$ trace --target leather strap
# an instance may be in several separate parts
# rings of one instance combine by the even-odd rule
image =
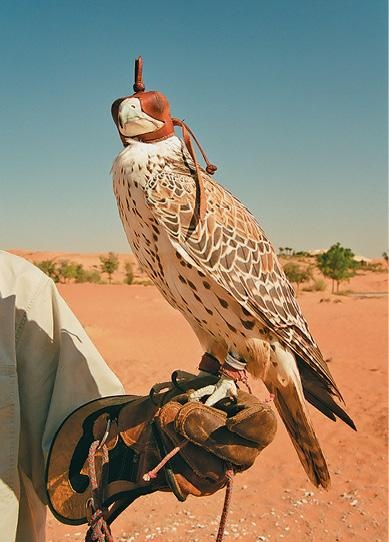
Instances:
[[[220,364],[218,360],[211,354],[207,352],[202,356],[198,369],[200,370],[209,373],[213,375],[218,375],[219,373],[220,368]]]
[[[217,167],[209,162],[207,156],[191,130],[184,121],[176,118],[172,119],[174,126],[180,126],[182,130],[182,133],[185,144],[191,156],[194,163],[196,173],[196,177],[198,196],[196,205],[200,221],[204,221],[206,210],[206,199],[202,177],[200,167],[197,161],[194,149],[192,144],[191,137],[194,139],[207,165],[206,169],[207,173],[213,175],[217,169]]]

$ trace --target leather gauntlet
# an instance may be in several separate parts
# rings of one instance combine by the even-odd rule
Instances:
[[[262,403],[251,394],[239,390],[237,400],[225,399],[217,404],[218,408],[206,406],[200,402],[188,402],[190,391],[215,382],[215,377],[194,378],[191,374],[189,379],[170,382],[167,391],[162,392],[163,385],[154,386],[153,393],[146,397],[124,396],[98,399],[79,408],[64,421],[53,442],[47,467],[47,486],[49,505],[55,516],[64,523],[79,524],[87,522],[87,508],[91,503],[91,514],[97,509],[102,511],[107,524],[111,523],[121,512],[138,497],[159,490],[173,492],[179,500],[185,500],[189,494],[197,496],[210,495],[226,485],[228,478],[227,471],[240,472],[252,466],[260,451],[273,440],[276,430],[276,417],[269,405]]]

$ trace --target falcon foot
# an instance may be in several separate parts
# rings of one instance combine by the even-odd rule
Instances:
[[[205,376],[211,374],[221,377],[216,384],[207,386],[191,393],[189,397],[191,401],[200,401],[200,399],[208,395],[209,396],[205,403],[208,406],[212,406],[223,398],[237,398],[237,387],[236,382],[243,382],[247,387],[249,392],[251,392],[248,382],[245,362],[236,359],[232,354],[228,354],[225,362],[221,365],[217,359],[211,354],[206,352],[201,359],[199,366],[199,376]]]
[[[212,406],[222,399],[227,398],[237,398],[237,387],[233,379],[223,375],[218,382],[214,385],[210,385],[195,391],[190,394],[189,397],[190,401],[200,401],[202,397],[209,395],[208,399],[206,400],[205,405]]]

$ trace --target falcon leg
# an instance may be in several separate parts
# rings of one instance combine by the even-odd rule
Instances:
[[[219,401],[227,397],[237,397],[237,390],[236,381],[242,381],[247,383],[246,363],[241,358],[237,359],[239,355],[232,353],[228,353],[225,362],[221,366],[216,358],[209,353],[205,353],[199,365],[200,375],[209,374],[219,375],[220,379],[215,385],[211,385],[200,389],[194,392],[190,396],[190,400],[194,401],[198,401],[203,397],[210,395],[204,404],[212,406]]]

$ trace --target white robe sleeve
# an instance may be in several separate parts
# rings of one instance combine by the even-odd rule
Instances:
[[[52,440],[59,425],[68,414],[82,404],[102,396],[123,394],[124,390],[119,380],[108,367],[94,346],[80,323],[63,300],[52,281],[31,264],[19,258],[0,251],[0,540],[24,542],[42,542],[44,538],[46,494],[44,476],[47,454]]]

